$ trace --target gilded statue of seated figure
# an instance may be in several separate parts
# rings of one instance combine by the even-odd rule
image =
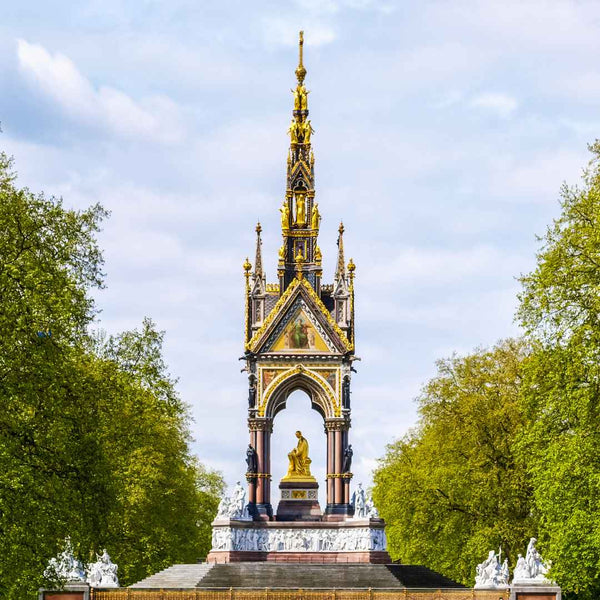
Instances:
[[[288,455],[289,462],[288,473],[284,479],[313,479],[310,470],[311,459],[308,456],[308,443],[300,431],[296,431],[296,436],[298,439],[297,447],[292,450]]]

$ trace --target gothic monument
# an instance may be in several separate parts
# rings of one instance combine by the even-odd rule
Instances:
[[[248,407],[249,446],[247,452],[247,503],[241,502],[245,493],[238,483],[232,499],[223,504],[213,525],[213,543],[208,562],[222,562],[314,559],[327,562],[389,563],[383,523],[360,486],[354,495],[355,503],[351,504],[352,450],[349,440],[351,417],[350,385],[354,350],[354,263],[344,259],[343,224],[339,229],[336,269],[333,284],[322,284],[322,255],[318,239],[321,216],[315,196],[314,157],[311,145],[312,127],[308,115],[308,91],[304,85],[306,70],[303,65],[303,37],[301,32],[292,119],[288,132],[290,136],[285,197],[280,208],[282,243],[278,254],[277,283],[268,283],[263,269],[261,227],[257,225],[256,257],[253,266],[245,259],[245,359],[249,382]],[[270,439],[277,414],[285,408],[289,394],[299,389],[307,393],[313,407],[323,418],[327,444],[326,506],[321,508],[318,501],[318,483],[311,473],[309,446],[301,431],[296,431],[297,445],[288,454],[288,472],[279,483],[279,495],[272,490],[271,462],[285,457],[272,457]]]

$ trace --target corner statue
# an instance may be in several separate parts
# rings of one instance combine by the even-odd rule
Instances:
[[[296,431],[296,436],[298,439],[297,447],[295,448],[288,454],[289,464],[287,475],[283,478],[284,480],[301,479],[307,480],[305,479],[313,480],[310,470],[311,459],[308,456],[308,443],[300,431]]]

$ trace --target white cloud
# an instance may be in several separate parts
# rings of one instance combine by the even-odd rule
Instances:
[[[484,109],[496,114],[501,117],[506,118],[510,117],[518,107],[518,103],[516,99],[508,94],[500,93],[483,93],[472,98],[469,104],[472,108]]]
[[[172,143],[181,139],[183,135],[183,129],[179,121],[178,109],[174,102],[165,97],[157,96],[143,99],[138,102],[122,92],[109,86],[102,86],[96,89],[79,71],[74,63],[65,55],[58,53],[53,55],[42,46],[19,39],[16,44],[20,71],[71,118],[84,124],[104,129],[120,137]]]

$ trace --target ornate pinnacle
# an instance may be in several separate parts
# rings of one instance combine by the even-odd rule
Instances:
[[[244,274],[246,282],[246,289],[249,290],[249,283],[250,271],[252,267],[251,262],[250,264],[249,260],[247,256],[243,265],[244,273]]]
[[[353,281],[355,274],[356,266],[351,257],[350,259],[347,266],[347,267],[349,274],[350,280]]]
[[[337,243],[338,247],[338,257],[335,278],[337,280],[344,277],[345,275],[344,253],[343,240],[344,227],[343,222],[341,222],[338,230],[339,234]]]
[[[262,228],[260,222],[258,222],[255,229],[257,236],[256,248],[255,269],[255,276],[262,277],[262,256],[261,247],[262,243],[261,238],[261,234]]]
[[[299,84],[302,85],[307,72],[303,64],[303,46],[304,40],[303,35],[303,31],[299,31],[299,63],[297,68],[295,72]]]

